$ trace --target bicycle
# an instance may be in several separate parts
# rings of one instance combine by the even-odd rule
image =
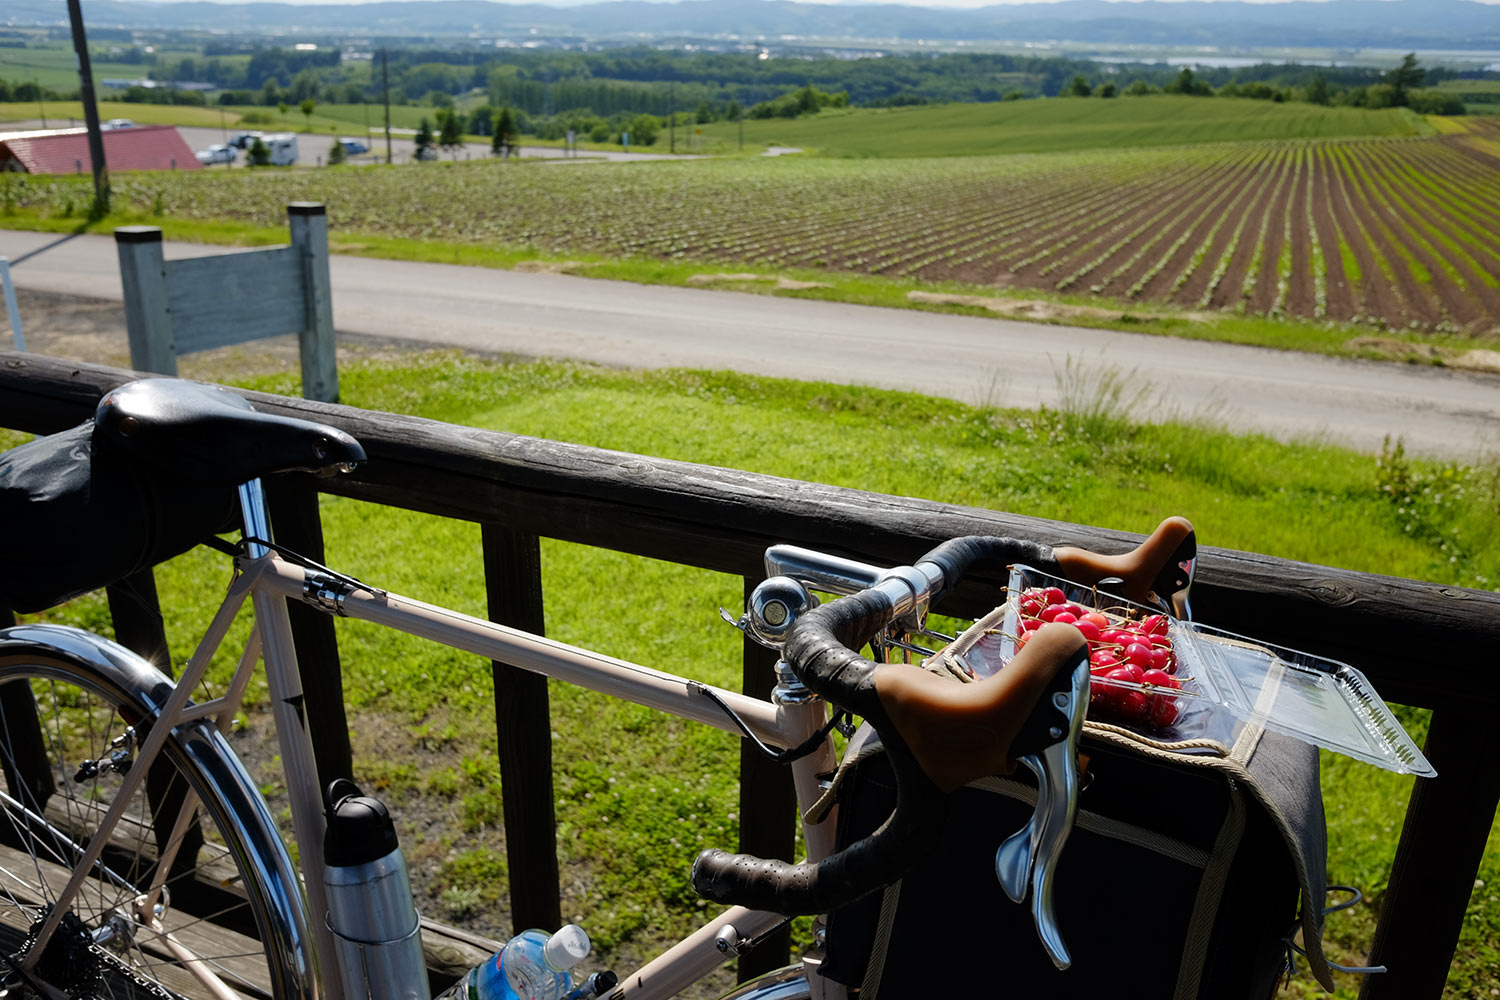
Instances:
[[[703,895],[734,905],[621,982],[609,997],[668,998],[754,945],[796,913],[824,913],[898,875],[943,795],[976,776],[1008,770],[1024,757],[1053,794],[1038,810],[1032,850],[1038,930],[1048,938],[1049,871],[1077,800],[1076,743],[1087,694],[1086,650],[1076,630],[1049,627],[995,684],[937,688],[923,671],[879,671],[855,651],[869,641],[883,660],[918,651],[928,607],[976,561],[1000,557],[1062,567],[1078,578],[1123,577],[1126,591],[1184,602],[1196,555],[1190,525],[1172,518],[1136,552],[1114,557],[1001,540],[959,539],[893,571],[788,546],[767,551],[768,579],[736,624],[784,655],[774,696],[763,701],[388,593],[278,547],[272,540],[260,477],[293,470],[335,475],[365,460],[358,442],[332,427],[259,413],[227,390],[166,379],[130,383],[106,395],[93,422],[32,451],[44,467],[85,448],[91,463],[90,497],[115,503],[157,486],[152,475],[191,459],[190,488],[135,502],[169,509],[127,513],[153,525],[144,538],[95,524],[61,501],[29,507],[32,577],[10,591],[17,611],[50,605],[224,528],[226,510],[212,499],[232,488],[244,529],[228,594],[176,682],[116,643],[77,629],[29,624],[0,631],[0,810],[0,980],[8,988],[51,998],[99,993],[153,996],[426,996],[422,984],[373,982],[359,968],[333,968],[341,947],[327,921],[321,852],[325,805],[300,704],[301,686],[287,616],[288,599],[396,629],[744,736],[790,762],[800,810],[812,809],[836,765],[829,704],[872,720],[886,741],[904,793],[890,821],[873,836],[837,851],[830,822],[805,826],[808,860],[798,866],[707,851],[694,862],[693,882]],[[304,881],[255,784],[223,738],[259,660],[264,662]],[[257,621],[224,694],[201,702],[191,700],[208,662],[247,600]],[[844,989],[819,977],[816,948],[801,963],[735,993],[743,998],[843,997]],[[71,533],[96,549],[108,537],[115,545],[86,566],[56,567],[43,540]],[[960,715],[980,731],[987,748],[956,761],[952,744],[973,745],[973,732],[952,724]],[[819,608],[811,590],[852,595]]]

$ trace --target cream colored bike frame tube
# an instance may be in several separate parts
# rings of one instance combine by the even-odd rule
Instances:
[[[784,746],[797,746],[826,722],[827,706],[820,700],[782,706],[722,689],[393,594],[357,588],[337,600],[336,613],[391,628],[740,735],[739,730],[702,691],[710,689],[734,709],[761,739]],[[742,940],[758,937],[784,919],[781,915],[733,906],[639,970],[622,978],[612,997],[666,1000],[727,961],[715,943],[720,929],[732,923]],[[270,555],[244,568],[256,577],[256,598],[272,591],[285,615],[283,597],[302,599],[310,575],[302,568]],[[804,813],[823,793],[820,776],[832,773],[837,764],[830,738],[817,751],[791,764],[800,812]],[[809,862],[816,863],[833,852],[837,810],[818,825],[803,825]],[[263,633],[270,662],[271,637]]]

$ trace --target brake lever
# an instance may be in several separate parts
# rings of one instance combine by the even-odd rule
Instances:
[[[1089,695],[1089,665],[1086,659],[1075,668],[1067,690],[1054,692],[1052,706],[1067,717],[1067,727],[1059,733],[1059,738],[1041,751],[1021,757],[1021,762],[1037,775],[1038,791],[1036,807],[1028,823],[999,846],[996,857],[996,875],[1009,898],[1019,903],[1031,894],[1033,919],[1041,942],[1057,969],[1068,969],[1072,959],[1059,929],[1052,899],[1056,867],[1076,816],[1080,783],[1077,767],[1078,743]]]

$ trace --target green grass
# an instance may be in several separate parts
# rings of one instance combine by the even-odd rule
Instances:
[[[1431,134],[1430,126],[1405,110],[1368,110],[1221,98],[1162,96],[1104,99],[1055,98],[982,104],[955,104],[889,109],[829,110],[807,119],[746,120],[744,131],[746,145],[788,145],[835,156],[874,157],[915,157],[1057,152],[1103,148],[1152,147],[1242,140]],[[704,126],[704,138],[728,146],[738,146],[738,124],[720,123]]]
[[[1287,445],[1192,425],[1140,426],[1117,400],[1133,397],[1129,378],[1072,364],[1059,373],[1075,403],[1065,412],[999,411],[906,394],[706,372],[633,373],[558,364],[508,365],[433,353],[407,363],[346,359],[340,374],[344,400],[351,404],[643,453],[1142,532],[1174,511],[1192,515],[1205,543],[1449,584],[1495,587],[1500,578],[1500,471],[1374,457],[1310,444]],[[565,918],[579,917],[617,970],[692,925],[701,910],[686,885],[687,861],[699,847],[735,843],[737,745],[731,737],[554,683],[551,694]],[[483,662],[342,620],[340,640],[360,776],[392,802],[429,906],[488,934],[506,925],[489,670]],[[542,555],[548,635],[709,682],[736,688],[740,669],[739,634],[717,623],[716,608],[740,605],[740,579],[544,539]],[[336,566],[394,591],[484,614],[477,527],[325,496],[322,505],[329,559]],[[1358,883],[1378,902],[1412,781],[1325,755],[1332,880]],[[184,656],[225,576],[222,556],[195,551],[159,574],[172,647]],[[1500,907],[1477,892],[1451,980],[1479,997],[1500,986],[1493,962]],[[1329,946],[1335,959],[1355,963],[1369,945],[1372,907],[1333,921]],[[68,604],[55,617],[108,630],[105,602],[93,595]],[[290,372],[235,379],[256,388],[295,393],[296,377]],[[211,354],[184,359],[184,375],[222,377]],[[1500,849],[1492,836],[1479,879],[1500,879]],[[1419,740],[1426,713],[1401,710]]]
[[[114,101],[100,101],[97,106],[100,119],[128,118],[140,124],[167,124],[217,128],[226,122],[232,127],[237,121],[237,115],[225,112],[216,107],[177,106],[133,103]],[[47,101],[44,105],[49,127],[64,127],[70,119],[78,126],[83,126],[85,119],[82,104],[78,101]],[[35,120],[40,116],[37,102],[0,103],[0,123]]]

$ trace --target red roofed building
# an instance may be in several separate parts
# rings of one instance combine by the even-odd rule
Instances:
[[[92,174],[92,165],[86,128],[0,133],[0,170],[38,174]],[[175,127],[167,125],[146,125],[102,131],[106,164],[111,172],[138,170],[196,170],[202,167]]]

